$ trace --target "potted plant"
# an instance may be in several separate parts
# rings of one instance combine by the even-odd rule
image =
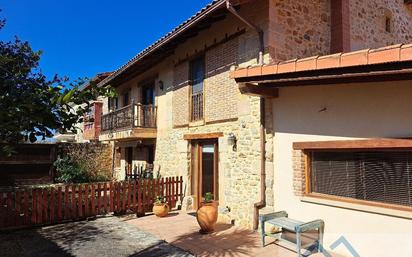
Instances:
[[[197,211],[196,215],[197,221],[201,229],[200,228],[200,233],[210,233],[214,231],[218,216],[218,212],[216,202],[212,200],[214,199],[214,198],[212,193],[208,192],[209,193],[206,193],[204,197],[204,201],[200,204],[200,208]]]
[[[164,196],[157,196],[155,199],[153,207],[153,213],[158,217],[163,217],[167,216],[169,211],[169,207]]]

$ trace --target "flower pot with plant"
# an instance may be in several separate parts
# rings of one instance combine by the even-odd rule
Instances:
[[[200,228],[200,233],[210,233],[214,231],[218,216],[217,204],[216,203],[213,199],[214,199],[213,194],[209,192],[207,193],[206,193],[204,197],[204,201],[200,204],[200,208],[197,211],[196,215],[197,221],[201,229]]]
[[[157,196],[155,199],[153,207],[153,213],[158,217],[163,217],[167,216],[169,211],[169,207],[164,196]]]

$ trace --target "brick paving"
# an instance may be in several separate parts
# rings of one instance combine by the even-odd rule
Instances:
[[[193,215],[182,212],[173,212],[170,216],[163,218],[158,218],[152,215],[139,218],[133,218],[126,221],[131,224],[145,231],[158,237],[175,246],[192,253],[197,256],[224,257],[242,257],[246,256],[273,257],[297,257],[296,253],[274,244],[269,237],[267,240],[269,244],[265,247],[261,246],[260,236],[257,232],[245,229],[238,228],[231,225],[218,223],[215,233],[203,235],[198,232],[199,228],[196,219]],[[316,254],[310,256],[324,256]]]

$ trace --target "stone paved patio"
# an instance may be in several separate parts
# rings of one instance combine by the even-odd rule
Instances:
[[[226,224],[217,224],[216,232],[206,235],[198,233],[199,228],[196,219],[193,215],[187,214],[183,212],[173,212],[170,216],[163,218],[158,218],[152,215],[139,218],[133,218],[127,221],[127,222],[164,240],[173,245],[188,251],[198,256],[225,257],[241,257],[248,256],[271,257],[297,257],[296,253],[275,244],[269,239],[267,240],[269,244],[263,248],[261,245],[260,237],[258,233],[250,230],[242,229]],[[322,254],[314,254],[310,257],[321,256],[325,256]]]
[[[156,237],[124,222],[120,218],[114,217],[108,217],[90,221],[75,222],[36,229],[23,230],[12,232],[0,233],[0,256],[4,257],[101,257],[174,257],[191,257],[194,256],[176,247],[170,245]]]

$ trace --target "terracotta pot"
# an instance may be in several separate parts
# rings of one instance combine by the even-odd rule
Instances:
[[[216,202],[212,202],[210,203],[201,203],[200,207],[197,211],[196,215],[197,221],[201,229],[200,230],[201,233],[210,233],[214,231],[218,216],[218,213],[217,206]]]
[[[169,211],[169,207],[167,203],[159,205],[154,204],[156,205],[153,206],[153,213],[158,217],[163,217],[167,216]]]

